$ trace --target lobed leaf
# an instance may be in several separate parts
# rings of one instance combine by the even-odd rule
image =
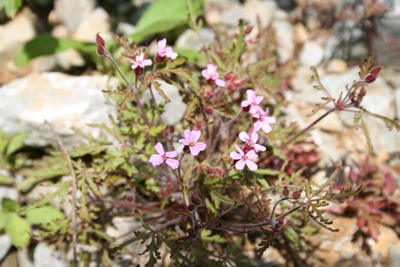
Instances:
[[[6,233],[7,233],[11,240],[14,246],[18,248],[19,249],[23,249],[27,248],[28,245],[30,240],[30,234],[31,228],[28,222],[24,219],[19,216],[15,213],[10,213],[12,214],[9,214],[4,228]]]

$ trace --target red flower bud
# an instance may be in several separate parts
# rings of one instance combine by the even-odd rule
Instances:
[[[104,50],[105,42],[103,38],[98,34],[100,33],[97,33],[96,36],[97,50],[97,54],[101,56],[104,55]]]
[[[228,72],[228,73],[224,75],[224,80],[226,81],[230,80],[233,76],[234,75],[232,71],[230,72]]]
[[[288,187],[286,186],[284,186],[282,193],[284,196],[288,196],[290,192],[289,191]]]
[[[233,84],[229,84],[227,87],[227,90],[231,91],[235,89],[236,89],[236,85],[232,83]]]
[[[126,195],[126,199],[128,202],[132,202],[134,200],[133,195],[128,195],[127,197]]]
[[[251,33],[252,29],[253,31],[253,26],[249,26],[245,28],[247,29],[244,30],[244,32],[246,35],[250,33]]]
[[[242,109],[244,112],[248,112],[250,109],[251,105],[249,105],[245,107],[242,107]]]
[[[374,82],[377,78],[378,76],[376,75],[370,74],[365,77],[365,82],[369,84],[370,83]]]
[[[300,190],[294,191],[292,194],[292,198],[295,199],[299,199],[300,196],[302,192],[301,188]]]
[[[383,68],[382,66],[377,66],[373,68],[372,68],[369,73],[370,74],[377,76],[378,76],[380,72]]]
[[[213,108],[209,106],[205,106],[204,109],[205,113],[211,115],[213,114]]]

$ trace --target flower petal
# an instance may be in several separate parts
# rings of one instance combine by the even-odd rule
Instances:
[[[190,141],[193,142],[197,142],[199,139],[201,135],[201,132],[197,130],[193,130],[191,133],[190,137]]]
[[[158,154],[160,155],[164,155],[164,150],[162,145],[159,141],[154,147]]]
[[[247,96],[247,100],[252,103],[252,101],[253,103],[256,96],[255,91],[253,90],[247,90],[246,92]]]
[[[198,142],[191,148],[197,149],[195,150],[201,151],[205,150],[206,146],[206,144],[202,142]]]
[[[243,151],[239,146],[235,145],[236,148],[240,155],[244,156],[244,152]]]
[[[164,162],[164,160],[162,156],[157,154],[154,154],[150,156],[149,162],[152,163],[153,166],[158,166]]]
[[[247,162],[245,162],[248,168],[252,171],[256,171],[258,168],[257,164],[252,161],[248,160],[245,161]]]
[[[266,147],[258,144],[254,144],[254,150],[255,148],[256,152],[261,151],[265,151],[266,149]]]
[[[254,150],[251,150],[247,152],[246,155],[246,156],[249,160],[257,158],[258,156],[255,152]]]
[[[230,157],[235,160],[238,160],[242,159],[242,156],[238,153],[235,151],[234,151],[230,153]]]
[[[254,143],[256,143],[259,137],[257,133],[258,132],[253,131],[251,135],[251,141]]]
[[[244,131],[242,131],[239,135],[240,140],[242,140],[242,141],[247,143],[250,138],[249,138],[248,134]]]
[[[166,161],[167,165],[171,167],[173,169],[177,169],[179,166],[179,161],[174,159],[167,159]]]
[[[165,156],[169,158],[173,158],[177,157],[178,153],[177,151],[168,151],[170,152],[167,152],[166,151]]]
[[[243,170],[243,169],[245,165],[245,161],[241,160],[240,160],[235,164],[235,168],[238,170]]]
[[[189,145],[189,141],[185,139],[181,139],[177,141],[181,143],[184,145],[190,146]]]
[[[184,136],[187,141],[190,142],[191,142],[191,131],[187,129],[184,131]]]
[[[220,87],[224,87],[225,85],[225,81],[224,81],[220,79],[216,79],[215,81],[216,85]]]
[[[201,71],[203,77],[208,80],[210,79],[210,77],[207,70],[205,68],[203,71],[202,69],[202,73]]]

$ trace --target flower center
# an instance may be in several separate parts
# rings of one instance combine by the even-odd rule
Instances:
[[[189,142],[189,146],[192,146],[192,148],[195,144],[195,142],[191,141],[193,142]]]

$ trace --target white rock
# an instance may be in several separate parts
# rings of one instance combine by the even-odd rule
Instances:
[[[110,27],[109,16],[107,12],[102,8],[98,7],[88,14],[88,16],[84,18],[81,22],[73,35],[73,39],[78,40],[84,41],[95,42],[95,37],[97,33],[101,33],[102,37],[106,40],[111,39]]]
[[[0,40],[1,38],[0,47],[0,59],[7,58],[5,59],[13,58],[20,47],[24,43],[32,39],[35,35],[34,22],[33,24],[32,16],[33,16],[29,9],[23,9],[15,18],[11,20],[6,24],[0,26]]]
[[[359,247],[353,244],[352,240],[352,236],[344,236],[344,237],[337,241],[333,247],[335,251],[338,251],[341,255],[343,259],[348,260],[350,259],[359,252]]]
[[[57,53],[54,57],[58,65],[62,67],[63,69],[68,70],[72,68],[73,67],[80,67],[85,65],[85,62],[82,56],[77,50],[73,49],[67,49],[67,50]]]
[[[347,69],[347,64],[344,60],[340,59],[332,59],[328,64],[326,68],[326,71],[329,73],[344,73]]]
[[[205,12],[205,16],[206,20],[209,25],[218,25],[237,26],[239,19],[246,19],[247,17],[246,12],[245,14],[244,7],[236,0],[229,3],[224,3],[220,1],[217,1],[208,7],[206,5],[206,9],[209,12]],[[219,7],[215,7],[216,4]]]
[[[212,43],[214,39],[215,34],[211,29],[207,28],[202,28],[200,31],[200,35],[202,40],[199,40],[199,38],[196,32],[191,29],[188,29],[180,35],[176,42],[176,47],[180,48],[189,49],[193,49],[199,51],[203,46],[203,41],[205,45],[208,45]]]
[[[132,35],[136,31],[136,27],[130,23],[120,22],[117,27],[116,30],[116,32],[122,35]]]
[[[34,267],[33,263],[31,262],[29,253],[28,249],[19,249],[17,252],[18,265],[20,266],[29,267]],[[35,267],[37,267],[36,265]]]
[[[165,124],[170,125],[174,125],[179,122],[180,122],[186,112],[187,106],[186,104],[182,102],[182,97],[180,96],[178,88],[163,81],[157,80],[158,83],[160,83],[160,87],[164,92],[167,97],[172,101],[166,104],[164,108],[164,112],[162,113],[161,117]],[[155,89],[153,85],[152,87],[153,93],[157,104],[164,102],[164,100],[159,93]],[[142,96],[142,101],[148,103],[151,98],[150,90],[146,90]]]
[[[78,28],[82,21],[84,21],[93,10],[95,6],[95,0],[55,0],[54,7],[56,12],[59,18],[64,24],[68,26],[70,30],[74,33]]]
[[[395,91],[395,97],[396,113],[396,117],[399,118],[400,118],[400,88],[397,88]]]
[[[275,31],[276,39],[278,44],[277,51],[278,56],[279,60],[280,63],[283,64],[292,59],[294,54],[293,30],[293,28],[290,22],[286,20],[278,20],[273,22],[273,27]]]
[[[63,267],[67,266],[61,259],[60,253],[54,250],[43,243],[39,243],[35,248],[33,257],[34,259],[34,266],[37,267]]]
[[[7,253],[12,245],[12,243],[10,237],[6,234],[2,234],[4,235],[0,235],[0,263],[4,257]]]
[[[324,51],[322,47],[317,43],[314,41],[308,41],[306,42],[305,42],[301,52],[300,53],[300,57],[299,59],[301,64],[307,66],[311,67],[312,66],[316,66],[321,63],[324,55]]]
[[[246,20],[248,20],[250,24],[250,25],[255,26],[257,25],[257,18],[259,18],[261,23],[261,27],[263,28],[268,26],[271,22],[273,18],[277,11],[277,5],[275,1],[271,1],[269,0],[265,1],[255,0],[247,0],[244,4],[244,10],[246,15]]]
[[[57,73],[47,73],[37,74],[35,73],[28,76],[13,81],[5,85],[0,88],[0,128],[8,134],[13,134],[28,131],[31,133],[26,140],[26,144],[34,146],[44,146],[55,143],[55,139],[54,135],[44,121],[49,121],[63,140],[69,149],[74,145],[85,143],[84,139],[74,134],[73,128],[78,129],[95,137],[99,137],[101,130],[87,126],[87,124],[94,123],[99,124],[104,123],[109,124],[109,114],[116,118],[116,107],[106,104],[106,98],[101,90],[106,89],[109,78],[108,76],[95,76],[91,77],[87,76],[78,77]],[[118,84],[117,78],[112,78],[109,85],[113,88]]]
[[[297,43],[301,44],[305,42],[309,39],[309,34],[305,26],[301,23],[298,23],[294,25],[294,29],[293,38],[295,43]]]

